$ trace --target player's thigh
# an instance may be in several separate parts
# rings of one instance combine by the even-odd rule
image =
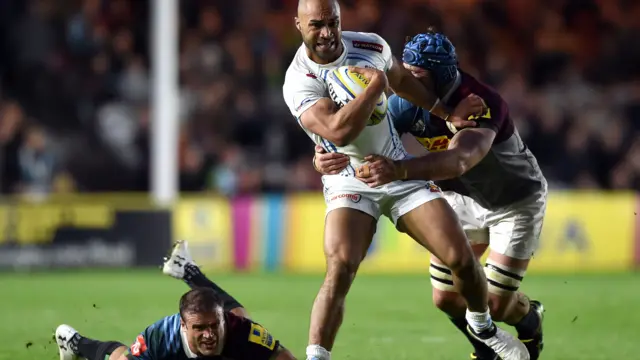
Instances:
[[[489,289],[491,293],[508,296],[518,290],[528,267],[530,260],[539,246],[540,237],[546,205],[546,195],[543,199],[535,198],[530,202],[523,203],[502,215],[491,216],[499,220],[494,222],[492,218],[489,232],[490,242],[490,251],[485,267],[486,276],[489,282]]]
[[[372,189],[362,182],[354,178],[344,177],[337,175],[331,176],[323,176],[324,194],[326,205],[324,240],[324,250],[328,262],[341,262],[356,266],[360,263],[366,254],[376,229],[376,224],[381,212],[379,204],[382,198],[381,190]]]
[[[398,230],[406,233],[423,246],[450,268],[454,268],[467,263],[473,255],[466,237],[456,214],[446,200],[440,196],[433,196],[437,193],[426,189],[415,194],[411,207],[406,204],[400,204],[397,221]]]

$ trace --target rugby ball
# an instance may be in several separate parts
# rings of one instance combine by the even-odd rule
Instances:
[[[340,109],[350,101],[363,92],[370,82],[363,76],[357,73],[349,71],[348,66],[342,66],[335,69],[328,75],[326,80],[330,97]],[[387,111],[387,98],[384,91],[379,98],[375,108],[366,126],[371,126],[379,124],[385,118]]]

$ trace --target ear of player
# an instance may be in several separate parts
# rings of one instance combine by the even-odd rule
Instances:
[[[370,81],[360,74],[350,71],[348,66],[341,66],[332,71],[327,78],[327,84],[330,97],[340,109],[365,90]],[[387,112],[387,98],[384,91],[380,96],[373,112],[366,126],[377,125],[385,119]]]

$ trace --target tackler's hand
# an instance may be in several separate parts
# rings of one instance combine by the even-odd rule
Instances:
[[[369,155],[363,159],[369,163],[360,166],[356,171],[356,177],[371,187],[377,187],[389,183],[393,181],[404,180],[407,178],[407,170],[401,162],[397,162],[383,156],[377,155]]]
[[[338,174],[349,165],[350,161],[349,156],[340,153],[334,152],[327,153],[325,149],[318,145],[315,145],[315,153],[313,162],[315,170],[324,175],[331,175]]]
[[[471,117],[480,116],[486,111],[486,105],[482,98],[474,94],[470,94],[458,104],[447,121],[451,122],[456,128],[461,129],[467,127],[473,127],[477,125],[476,121],[468,120]]]

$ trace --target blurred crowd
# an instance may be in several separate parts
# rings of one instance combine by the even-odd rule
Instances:
[[[508,102],[520,132],[540,162],[552,188],[607,188],[640,190],[640,0],[342,0],[343,29],[378,33],[387,39],[396,55],[400,54],[405,36],[422,32],[431,24],[445,32],[456,44],[462,68],[498,89]],[[1,185],[3,192],[45,195],[52,192],[87,191],[147,191],[149,186],[150,71],[149,0],[0,0],[0,140],[2,144]],[[265,191],[297,191],[321,189],[320,179],[311,166],[313,146],[285,107],[281,89],[285,71],[301,40],[293,24],[297,0],[180,0],[180,182],[182,191],[211,190],[229,195]]]

